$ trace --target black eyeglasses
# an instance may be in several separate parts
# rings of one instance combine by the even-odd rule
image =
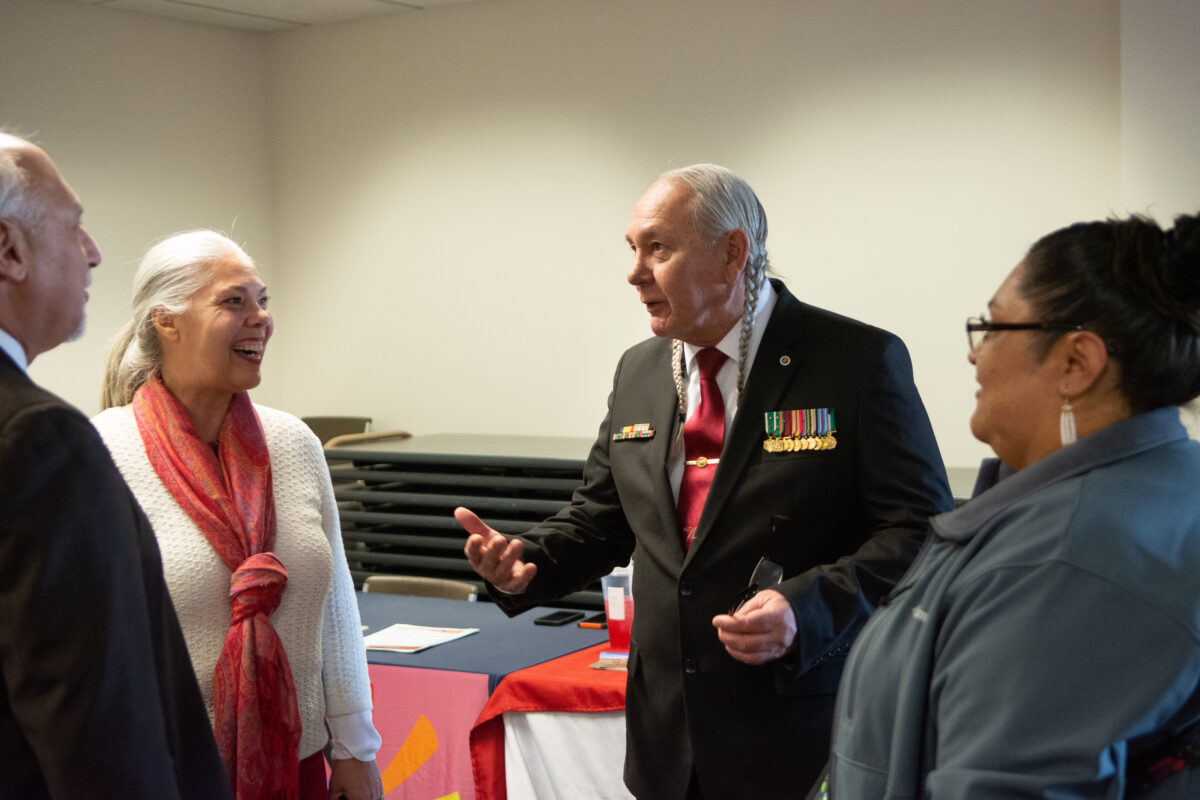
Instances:
[[[1082,324],[1032,322],[1024,323],[1001,323],[993,322],[984,317],[969,317],[966,323],[966,330],[970,349],[973,353],[986,338],[988,334],[994,331],[1034,330],[1057,330],[1066,332],[1086,330]]]

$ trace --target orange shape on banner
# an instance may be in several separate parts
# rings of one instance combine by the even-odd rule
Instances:
[[[421,714],[396,754],[381,775],[385,794],[391,791],[406,780],[435,753],[438,747],[438,739],[432,724],[425,715]]]

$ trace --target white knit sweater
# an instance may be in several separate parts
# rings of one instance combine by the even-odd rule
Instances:
[[[371,760],[382,742],[370,721],[371,699],[364,644],[353,586],[344,554],[336,505],[321,445],[304,423],[288,413],[256,405],[265,433],[271,460],[277,523],[276,554],[288,570],[288,585],[271,621],[282,640],[294,678],[303,730],[298,754],[303,758],[321,749],[327,741],[326,717],[333,733],[335,757]],[[161,551],[166,581],[181,624],[196,675],[212,721],[212,677],[231,618],[229,594],[231,574],[201,532],[166,489],[148,460],[131,406],[105,410],[93,420],[121,472],[152,523]]]

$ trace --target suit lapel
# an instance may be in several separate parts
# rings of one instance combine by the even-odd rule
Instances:
[[[656,558],[678,565],[682,561],[675,507],[669,472],[673,445],[679,432],[677,398],[670,365],[671,341],[659,338],[652,350],[636,360],[636,366],[627,363],[623,366],[615,397],[609,434],[619,432],[624,426],[649,422],[656,432],[650,440],[612,441],[608,443],[612,468],[637,481],[644,494],[644,501],[625,509],[627,516],[638,521],[635,527],[666,531],[662,542],[647,537],[640,546],[654,550]]]
[[[648,479],[653,482],[655,502],[659,512],[662,529],[676,532],[678,538],[679,525],[676,514],[676,504],[671,486],[669,470],[673,446],[681,428],[678,419],[678,399],[671,376],[669,340],[664,357],[655,371],[653,386],[652,415],[659,427],[659,433],[654,439],[648,452],[647,468],[649,472]]]
[[[727,432],[719,466],[708,495],[696,536],[688,553],[688,561],[701,548],[712,524],[735,491],[764,440],[763,409],[777,409],[790,386],[800,375],[804,357],[802,324],[803,306],[780,282],[772,281],[778,297],[757,352],[735,416]]]

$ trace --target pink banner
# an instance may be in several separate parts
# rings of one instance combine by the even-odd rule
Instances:
[[[374,722],[384,741],[376,760],[382,773],[386,800],[476,800],[469,748],[469,732],[488,699],[488,676],[483,674],[369,664],[374,700]]]

